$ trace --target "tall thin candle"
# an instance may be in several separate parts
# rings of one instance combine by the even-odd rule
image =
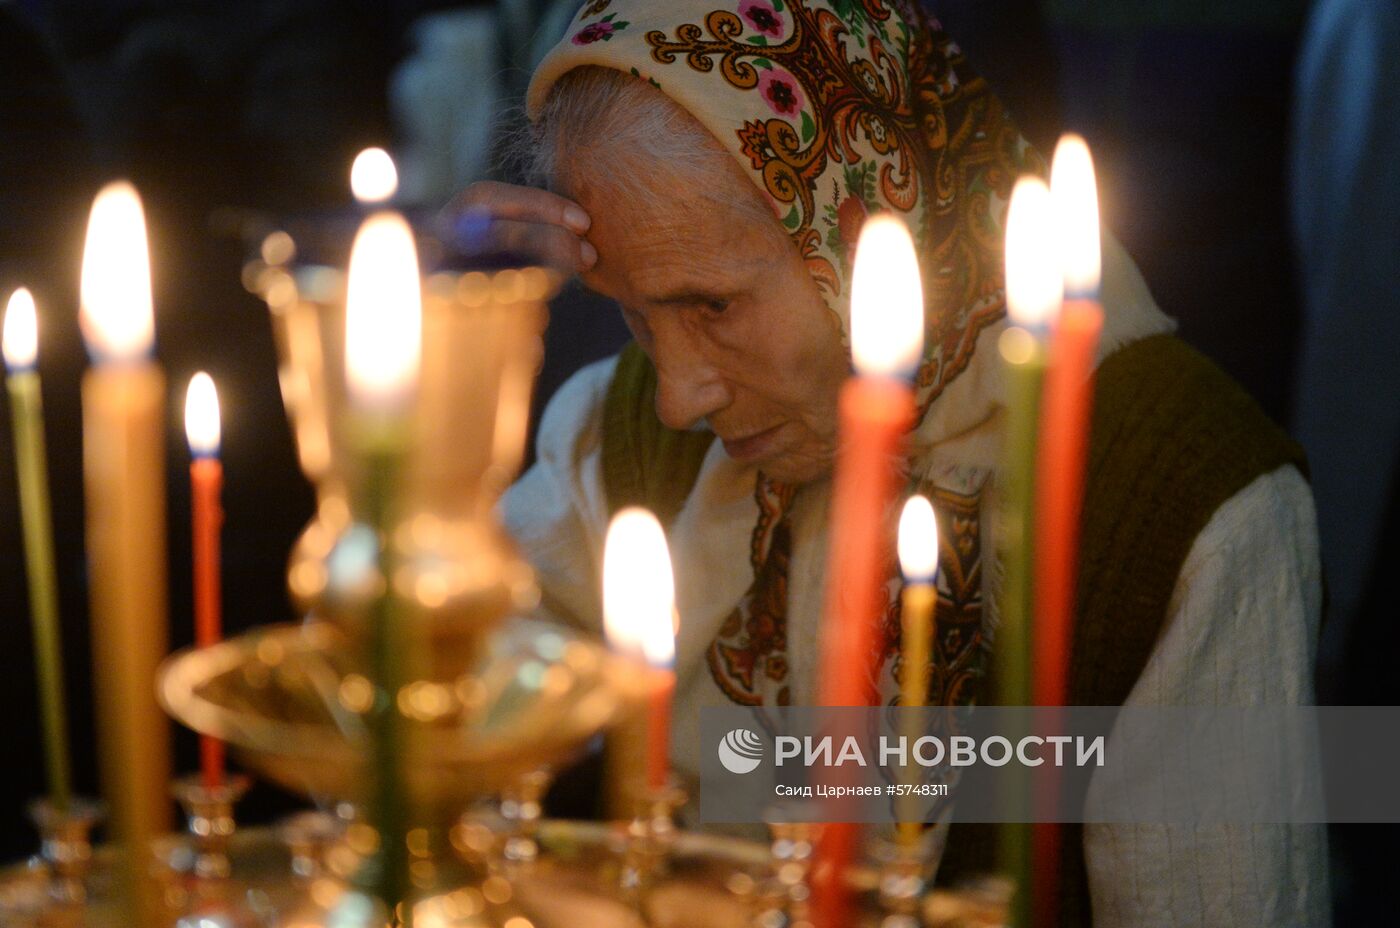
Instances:
[[[60,630],[40,381],[37,366],[38,333],[36,308],[30,291],[21,287],[10,297],[4,320],[3,346],[13,430],[39,694],[49,798],[58,812],[66,811],[71,800],[71,777],[68,750]]]
[[[1037,705],[1065,706],[1079,529],[1095,356],[1103,315],[1097,296],[1100,276],[1099,222],[1092,160],[1086,144],[1078,136],[1065,136],[1057,148],[1053,164],[1051,190],[1066,298],[1054,319],[1044,391],[1037,482],[1036,542],[1037,642],[1034,696]]]
[[[1066,298],[1053,326],[1042,408],[1035,540],[1036,642],[1034,697],[1038,706],[1059,707],[1067,704],[1078,548],[1096,352],[1104,317],[1098,299],[1101,266],[1099,220],[1092,157],[1083,139],[1069,134],[1060,140],[1053,163],[1051,185]],[[1048,927],[1057,919],[1062,832],[1058,824],[1040,815],[1034,834],[1034,866],[1038,921]],[[1059,790],[1048,785],[1043,795],[1053,798]],[[1054,769],[1041,772],[1053,779]]]
[[[675,686],[674,661],[674,579],[664,532],[653,514],[636,506],[621,510],[611,521],[605,542],[603,576],[605,632],[613,649],[645,662],[653,674],[645,723],[645,785],[653,794],[665,788],[668,781],[672,699]]]
[[[901,600],[902,635],[901,656],[903,671],[901,705],[907,709],[926,705],[929,683],[929,673],[937,596],[935,583],[938,566],[938,538],[936,518],[932,506],[926,497],[915,494],[906,501],[899,524],[898,552],[904,584]],[[921,831],[921,823],[901,815],[901,836],[908,844],[916,841]],[[906,712],[902,734],[911,745],[922,733],[914,723],[916,715]],[[917,802],[911,794],[909,806],[916,806]],[[905,768],[913,771],[912,763]]]
[[[924,308],[916,255],[906,226],[892,215],[879,215],[866,222],[858,244],[852,283],[851,320],[852,355],[857,375],[846,382],[839,396],[839,437],[830,528],[820,670],[822,704],[829,706],[867,706],[873,702],[873,645],[879,608],[879,591],[891,567],[890,509],[896,493],[896,468],[901,442],[914,420],[914,396],[909,383],[922,355]],[[858,826],[834,821],[824,828],[816,851],[815,910],[824,925],[843,926],[850,922],[850,900],[844,872],[855,854]]]
[[[996,648],[1001,684],[1001,705],[1016,707],[1031,706],[1031,673],[1033,596],[1032,547],[1035,453],[1040,395],[1045,366],[1046,323],[1062,301],[1063,283],[1053,242],[1053,217],[1049,190],[1039,178],[1023,177],[1015,185],[1008,213],[1005,255],[1007,303],[1013,324],[1003,333],[1000,344],[1007,384],[1007,423],[1002,475],[1001,519],[996,543],[1005,561]],[[1004,825],[1000,833],[1002,867],[1014,877],[1016,888],[1011,924],[1024,928],[1029,925],[1032,911],[1032,870],[1029,783],[1022,781],[1004,799],[1008,809],[1022,813],[1022,822]]]
[[[192,457],[190,470],[191,490],[195,632],[195,642],[198,647],[209,647],[221,640],[221,531],[224,517],[221,502],[223,471],[219,455],[221,436],[220,408],[214,382],[206,372],[198,372],[188,386],[185,410],[186,435]],[[208,735],[200,735],[201,776],[204,786],[210,790],[221,785],[224,773],[224,747],[221,741]]]
[[[388,539],[396,523],[395,488],[407,449],[409,408],[416,392],[422,347],[422,293],[416,247],[411,228],[400,214],[382,210],[366,218],[353,243],[348,273],[346,317],[346,373],[353,418],[351,438],[364,470],[356,501],[357,515],[378,533],[380,576],[393,578],[396,567]],[[404,777],[405,736],[398,709],[398,693],[408,681],[408,645],[392,581],[385,582],[369,611],[366,662],[377,693],[370,715],[372,787],[368,813],[380,836],[380,858],[372,891],[391,912],[406,899],[410,888]]]
[[[104,187],[94,202],[87,232],[81,279],[81,327],[93,363],[82,382],[85,493],[95,687],[102,786],[110,807],[115,839],[126,848],[122,884],[131,924],[152,924],[159,906],[156,891],[139,856],[152,837],[170,828],[170,724],[155,699],[156,668],[168,649],[165,471],[165,377],[153,360],[154,322],[145,220],[140,198],[129,182],[115,182]]]

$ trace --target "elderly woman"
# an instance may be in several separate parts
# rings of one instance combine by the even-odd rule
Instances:
[[[944,538],[930,704],[990,701],[982,683],[996,642],[996,468],[1005,406],[995,341],[1005,324],[1001,245],[1007,202],[1016,175],[1043,169],[995,99],[936,25],[910,6],[877,0],[591,0],[535,73],[527,99],[544,190],[483,183],[466,191],[464,205],[490,211],[499,241],[541,247],[619,305],[636,341],[616,357],[580,370],[544,411],[537,463],[505,498],[506,522],[537,568],[545,609],[559,619],[599,628],[601,549],[610,514],[626,504],[647,504],[665,522],[675,558],[679,615],[675,764],[695,769],[699,707],[724,703],[786,705],[813,701],[838,387],[849,372],[849,302],[853,249],[863,219],[888,210],[911,227],[921,258],[927,305],[925,355],[917,376],[918,421],[907,439],[906,484],[935,500]],[[1106,328],[1100,349],[1070,701],[1090,705],[1309,703],[1320,599],[1314,512],[1299,453],[1231,382],[1175,338],[1130,262],[1110,240],[1105,257]],[[1326,925],[1328,918],[1325,843],[1319,828],[1092,826],[1072,833],[1064,896],[1067,923],[1104,925]],[[888,701],[899,691],[898,584],[892,576],[873,681]],[[974,833],[953,827],[943,867],[984,865]]]

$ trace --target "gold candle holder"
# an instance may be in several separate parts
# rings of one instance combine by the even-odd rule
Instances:
[[[442,681],[461,675],[481,652],[483,638],[511,612],[532,608],[538,595],[530,569],[507,538],[493,510],[517,472],[523,455],[534,376],[541,360],[547,300],[557,287],[557,277],[537,267],[501,270],[433,273],[423,280],[422,353],[415,406],[408,415],[406,447],[391,508],[398,518],[385,536],[397,567],[389,581],[406,603],[420,652],[426,656],[425,678]],[[365,603],[374,586],[356,566],[364,542],[356,490],[368,476],[348,427],[345,367],[345,274],[332,268],[291,264],[293,249],[268,246],[245,271],[245,283],[269,305],[279,357],[279,379],[302,469],[317,489],[317,513],[293,548],[288,569],[289,591],[297,605],[342,627],[358,646]]]
[[[653,923],[647,912],[647,899],[657,882],[666,876],[670,853],[678,832],[675,814],[686,802],[686,794],[671,781],[660,787],[647,789],[635,800],[634,813],[627,825],[624,853],[619,876],[619,889],[622,899],[633,907],[647,924]]]
[[[74,799],[62,806],[45,797],[32,803],[28,811],[41,836],[40,859],[48,874],[47,889],[48,904],[52,907],[78,909],[89,901],[86,881],[91,864],[92,850],[91,832],[104,818],[105,812],[101,803],[89,800]]]
[[[535,862],[539,855],[538,831],[543,811],[543,801],[554,777],[551,770],[547,765],[531,769],[516,778],[500,793],[499,813],[504,823],[502,831],[500,853],[507,865],[528,865]]]
[[[194,854],[190,872],[196,879],[211,880],[227,879],[230,875],[228,847],[236,826],[233,810],[236,803],[247,791],[249,779],[242,776],[225,777],[218,785],[206,786],[199,775],[177,779],[172,787],[172,794],[186,814],[187,831]]]

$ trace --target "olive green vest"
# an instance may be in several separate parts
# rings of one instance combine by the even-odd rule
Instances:
[[[1108,357],[1096,372],[1070,673],[1071,705],[1121,706],[1143,670],[1160,631],[1179,571],[1197,535],[1224,502],[1263,474],[1290,463],[1306,474],[1303,451],[1270,421],[1247,394],[1203,356],[1172,335],[1146,337]],[[605,489],[611,511],[632,504],[648,506],[665,524],[675,516],[693,486],[713,434],[670,431],[654,415],[655,371],[635,343],[623,351],[605,402],[602,458]],[[994,826],[957,824],[952,829],[938,881],[950,881],[994,866]],[[1060,925],[1090,925],[1087,884],[1080,826],[1065,826]],[[985,678],[981,704],[991,685]]]

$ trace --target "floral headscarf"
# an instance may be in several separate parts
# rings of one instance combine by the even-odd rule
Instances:
[[[618,69],[652,83],[704,125],[736,159],[769,201],[848,339],[853,250],[865,216],[882,209],[901,217],[912,231],[921,264],[927,308],[924,357],[915,381],[920,423],[930,424],[929,408],[971,361],[980,333],[1004,317],[1002,226],[1016,176],[1042,167],[984,82],[970,71],[959,49],[915,5],[888,0],[589,0],[536,71],[526,100],[530,118],[537,118],[556,79],[573,68],[592,65]],[[796,489],[760,478],[754,495],[759,511],[748,549],[754,581],[706,651],[711,677],[729,699],[746,705],[790,703],[787,628],[788,574],[792,544],[790,512]],[[965,702],[981,651],[981,594],[978,499],[974,494],[942,500],[944,574],[932,701]],[[889,681],[898,640],[898,585],[892,581],[873,662],[878,677]]]
[[[970,72],[958,48],[915,5],[878,0],[661,0],[591,0],[582,6],[565,37],[536,69],[526,101],[531,117],[537,116],[555,80],[571,69],[592,64],[622,70],[649,81],[694,116],[735,156],[769,200],[845,332],[849,331],[849,291],[855,243],[863,221],[872,211],[889,210],[902,218],[913,232],[921,259],[928,310],[925,357],[916,382],[921,414],[969,363],[978,334],[1003,314],[1002,223],[1013,182],[1034,156],[983,81]]]

